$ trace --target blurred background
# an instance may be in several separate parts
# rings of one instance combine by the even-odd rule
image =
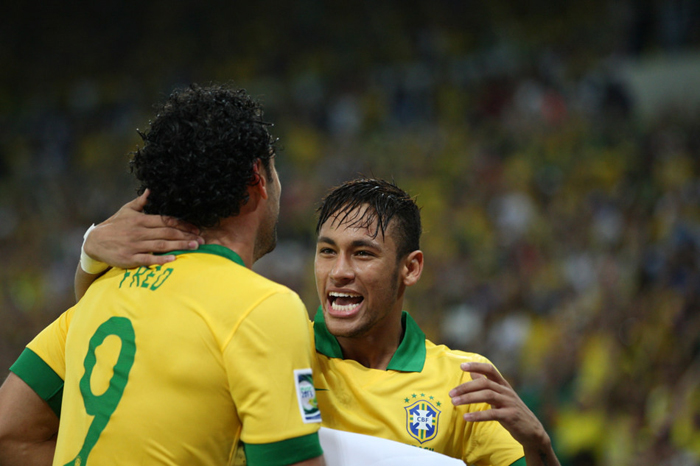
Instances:
[[[188,83],[233,82],[262,101],[282,149],[277,161],[283,185],[279,248],[255,266],[260,272],[297,290],[313,314],[317,305],[313,279],[315,208],[328,188],[360,174],[392,179],[416,197],[423,210],[426,269],[420,284],[409,290],[406,306],[432,340],[490,357],[547,427],[563,465],[699,465],[700,459],[700,0],[487,1],[431,0],[328,2],[323,0],[223,2],[103,0],[88,6],[49,0],[40,3],[12,2],[4,6],[0,42],[0,369],[5,372],[32,336],[73,303],[72,282],[83,233],[90,224],[104,220],[135,195],[127,165],[130,153],[139,143],[136,128],[146,129],[154,104]]]

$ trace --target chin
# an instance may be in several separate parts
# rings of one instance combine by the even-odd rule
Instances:
[[[271,253],[276,248],[277,242],[277,235],[275,230],[273,235],[267,238],[266,241],[262,241],[256,244],[254,256],[256,261],[265,255]]]
[[[364,329],[360,326],[356,325],[346,322],[337,322],[337,320],[332,317],[325,317],[326,325],[330,333],[337,338],[337,337],[350,338],[356,337],[364,333]]]

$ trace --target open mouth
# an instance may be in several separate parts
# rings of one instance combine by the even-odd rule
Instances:
[[[328,295],[328,299],[331,309],[337,312],[348,313],[357,307],[363,302],[364,298],[362,295],[352,293],[330,292]]]

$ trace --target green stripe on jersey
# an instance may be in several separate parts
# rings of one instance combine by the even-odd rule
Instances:
[[[279,466],[291,464],[320,456],[323,452],[319,441],[318,432],[311,434],[278,442],[263,444],[252,444],[244,443],[246,457],[247,466]]]
[[[20,356],[9,369],[26,383],[43,399],[47,402],[56,415],[60,417],[61,405],[64,382],[52,368],[41,359],[38,355],[28,348],[25,348]]]

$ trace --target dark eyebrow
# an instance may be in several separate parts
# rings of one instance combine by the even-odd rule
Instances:
[[[319,236],[317,240],[317,243],[327,243],[335,246],[336,245],[335,241],[328,237],[324,236]]]
[[[353,247],[354,248],[358,248],[365,247],[373,249],[379,249],[379,248],[376,242],[365,240],[356,240],[351,243]]]
[[[351,243],[352,248],[358,248],[365,247],[375,249],[375,250],[380,248],[375,242],[366,240],[356,240]],[[337,246],[336,242],[332,239],[328,237],[324,236],[319,236],[316,244],[325,243],[333,246]]]

